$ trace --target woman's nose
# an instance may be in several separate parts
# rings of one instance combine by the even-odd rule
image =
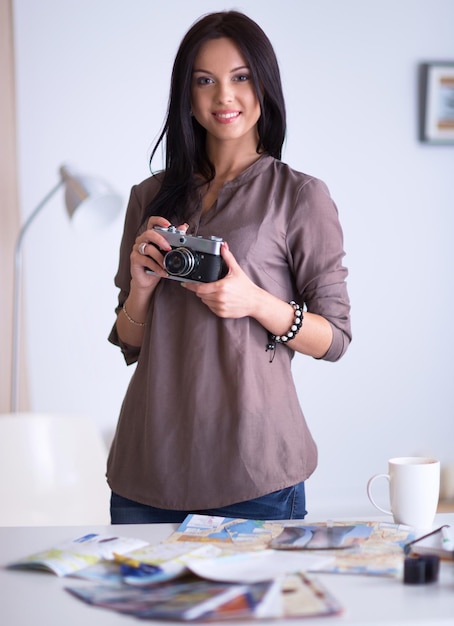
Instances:
[[[230,102],[234,99],[232,85],[230,81],[227,82],[222,82],[218,83],[217,98],[219,103],[226,103]]]

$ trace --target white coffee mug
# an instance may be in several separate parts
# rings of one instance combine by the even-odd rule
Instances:
[[[394,522],[420,529],[427,529],[432,527],[437,509],[440,489],[440,462],[435,459],[423,457],[399,457],[388,460],[388,474],[378,474],[371,477],[367,484],[367,493],[371,502],[378,510],[393,516]],[[389,494],[391,510],[386,510],[377,504],[372,495],[372,485],[378,478],[385,478],[389,483]]]

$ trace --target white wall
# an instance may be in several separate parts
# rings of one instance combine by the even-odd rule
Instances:
[[[296,356],[294,370],[302,405],[320,449],[320,466],[307,485],[310,511],[371,510],[365,495],[365,481],[370,474],[385,470],[389,456],[428,452],[445,462],[454,460],[453,382],[451,356],[453,349],[453,281],[454,147],[433,147],[417,142],[417,65],[426,60],[454,59],[454,3],[450,0],[382,0],[368,3],[361,0],[280,0],[244,0],[231,6],[224,1],[78,0],[14,0],[17,74],[20,191],[23,219],[56,182],[59,164],[70,161],[87,173],[102,175],[122,193],[126,205],[130,187],[148,175],[148,154],[165,115],[171,64],[180,40],[190,24],[204,12],[239,7],[259,22],[271,38],[280,61],[288,108],[288,136],[284,159],[294,167],[326,180],[338,205],[345,233],[354,336],[350,350],[340,363],[330,364]],[[107,342],[117,295],[113,283],[123,218],[102,233],[77,235],[65,219],[60,195],[49,205],[29,233],[25,249],[27,318],[32,409],[92,415],[108,437],[113,429],[132,369],[125,366],[119,351]]]

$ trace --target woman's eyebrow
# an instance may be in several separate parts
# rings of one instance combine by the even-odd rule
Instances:
[[[209,70],[201,68],[194,68],[192,73],[201,73],[212,74],[214,73]],[[245,65],[244,65],[233,68],[229,73],[233,73],[240,70],[249,69],[249,66]]]

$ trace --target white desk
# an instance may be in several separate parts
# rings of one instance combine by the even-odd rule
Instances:
[[[51,626],[129,626],[147,622],[108,610],[89,606],[64,591],[63,587],[70,582],[80,584],[74,579],[62,579],[48,573],[5,570],[4,565],[20,558],[50,547],[61,541],[73,538],[84,532],[112,532],[112,527],[71,527],[0,528],[0,623],[5,626],[30,626],[36,624]],[[429,585],[406,585],[396,579],[350,575],[318,574],[320,578],[344,606],[345,610],[343,616],[300,620],[304,626],[411,626],[454,626],[454,562],[442,562],[439,582]],[[168,524],[156,525],[135,525],[115,526],[116,532],[124,536],[139,537],[151,543],[164,539],[176,528]],[[437,516],[436,526],[449,522],[454,528],[454,513]],[[266,622],[278,626],[284,621]],[[286,626],[298,623],[288,619]],[[244,626],[251,626],[254,622],[243,622]]]

